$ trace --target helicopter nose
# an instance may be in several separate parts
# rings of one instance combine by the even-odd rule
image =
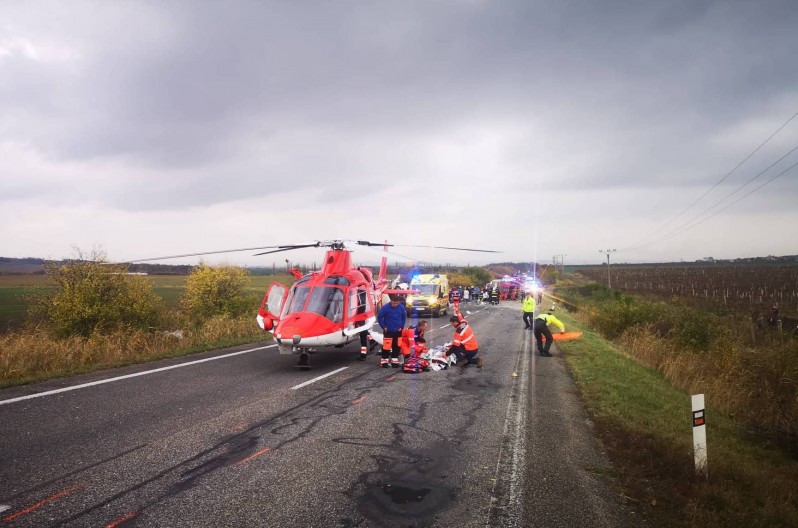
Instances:
[[[281,321],[276,333],[284,340],[291,339],[294,346],[299,345],[303,339],[316,337],[328,334],[334,332],[336,327],[330,320],[318,314],[312,313],[296,313]]]

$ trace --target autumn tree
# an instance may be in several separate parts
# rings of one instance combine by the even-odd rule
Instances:
[[[88,256],[77,250],[77,258],[63,263],[50,263],[45,266],[46,274],[55,287],[45,289],[35,296],[29,316],[34,323],[43,323],[55,336],[64,337],[77,335],[87,337],[94,333],[103,333],[126,327],[146,329],[157,325],[162,311],[161,299],[153,292],[151,284],[144,276],[129,275],[126,266],[108,264],[104,253],[95,250]]]
[[[191,272],[186,281],[184,293],[180,304],[192,320],[200,320],[218,315],[235,316],[242,315],[251,307],[252,301],[245,293],[245,288],[249,283],[249,277],[247,271],[240,267],[228,266],[210,266],[202,263]]]

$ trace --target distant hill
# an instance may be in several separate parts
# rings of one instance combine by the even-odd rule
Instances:
[[[45,263],[50,261],[38,258],[18,258],[0,257],[0,275],[17,274],[45,274]],[[193,266],[183,265],[143,264],[133,264],[129,266],[131,272],[145,273],[159,275],[185,275],[189,274]],[[61,263],[65,261],[55,261]]]
[[[44,274],[44,260],[35,258],[14,258],[0,257],[0,274]]]

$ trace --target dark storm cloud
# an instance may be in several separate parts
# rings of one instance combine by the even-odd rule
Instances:
[[[449,175],[429,167],[409,176],[419,146],[405,138],[449,136],[464,128],[489,127],[506,122],[530,124],[502,153],[504,175],[526,181],[534,170],[580,188],[656,186],[674,182],[699,186],[710,183],[745,155],[710,141],[721,130],[769,110],[798,84],[798,71],[790,67],[794,59],[798,10],[792,2],[454,2],[235,2],[118,4],[119,14],[95,9],[94,4],[73,5],[69,16],[97,27],[85,34],[67,34],[82,54],[76,64],[38,63],[20,57],[4,58],[0,102],[0,138],[28,141],[53,161],[115,160],[124,167],[148,172],[146,183],[132,176],[115,176],[106,199],[130,209],[173,208],[283,194],[298,188],[325,186],[342,198],[404,175],[409,186]]]

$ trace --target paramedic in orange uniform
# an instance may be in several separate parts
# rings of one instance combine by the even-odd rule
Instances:
[[[459,364],[464,367],[475,363],[479,369],[483,367],[483,361],[481,357],[476,357],[479,352],[477,341],[470,326],[457,307],[454,310],[454,315],[450,317],[450,321],[455,330],[452,345],[446,355],[455,354]]]

